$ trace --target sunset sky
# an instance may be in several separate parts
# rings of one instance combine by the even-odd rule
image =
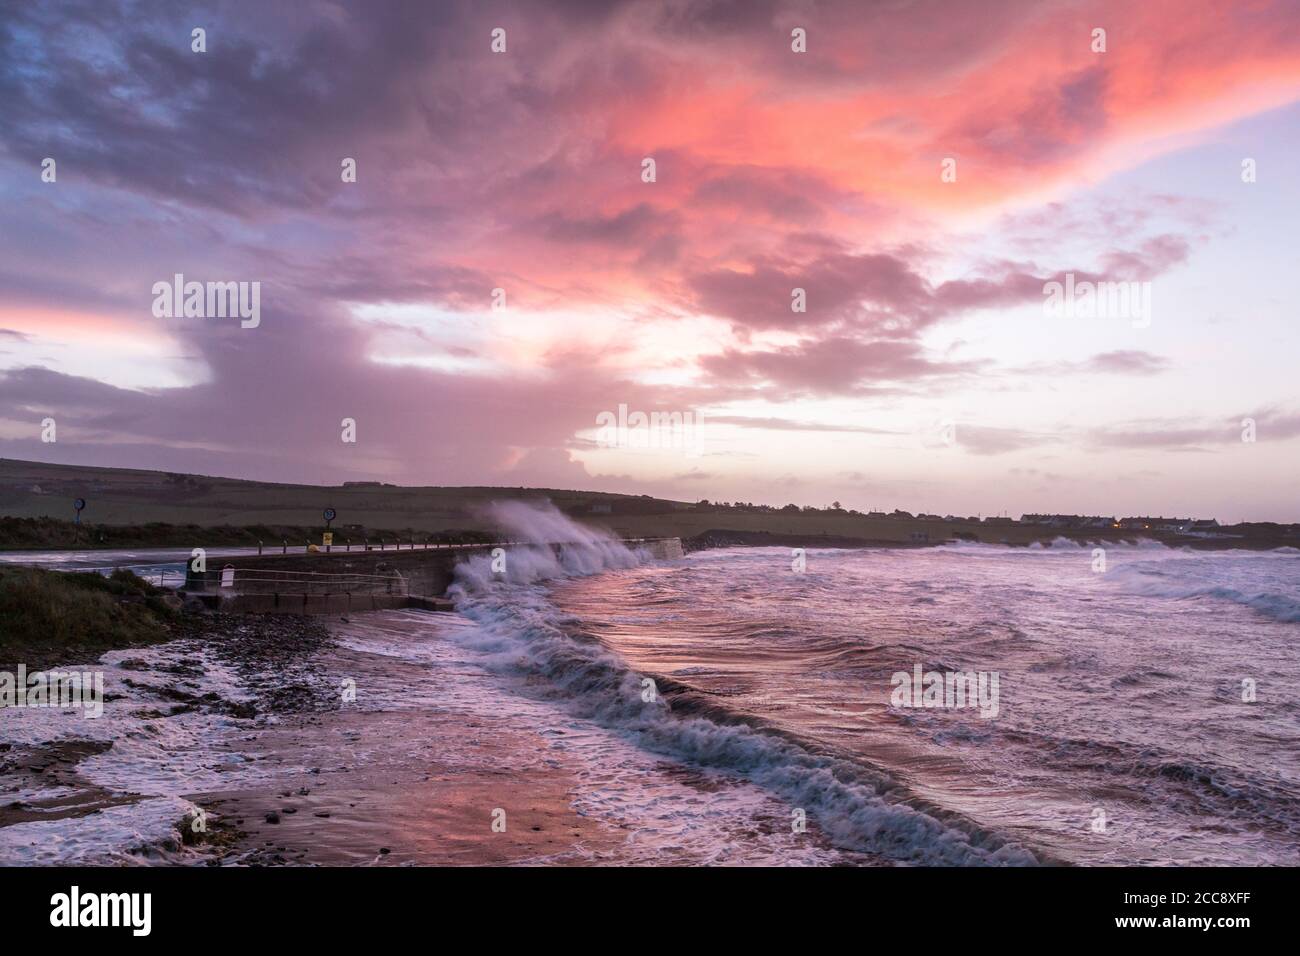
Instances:
[[[0,456],[321,483],[370,478],[406,484],[548,486],[700,498],[975,514],[1052,511],[1300,521],[1300,379],[1295,287],[1300,270],[1300,2],[906,0],[811,2],[128,3],[7,3],[0,14]],[[182,272],[187,280],[261,282],[261,325],[224,318],[156,318],[151,287]],[[1064,277],[1151,283],[1150,323],[1047,314],[1043,284]],[[704,415],[693,449],[606,447],[597,441],[596,416],[620,407]],[[357,442],[341,442],[341,419],[356,419]],[[41,442],[44,418],[57,420],[57,443]],[[791,311],[791,289],[806,290],[807,312]],[[356,183],[342,181],[341,162],[356,159]],[[193,28],[206,30],[206,52],[192,51]],[[1257,441],[1242,442],[1243,418],[1254,419]],[[56,160],[57,181],[42,181],[44,158]],[[794,29],[806,31],[806,53],[791,50]],[[493,29],[505,30],[506,52],[492,51]]]

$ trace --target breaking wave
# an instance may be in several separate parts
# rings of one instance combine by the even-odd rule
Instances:
[[[1300,623],[1300,598],[1264,588],[1243,586],[1241,582],[1214,580],[1201,562],[1188,560],[1167,570],[1139,565],[1119,569],[1125,590],[1129,593],[1147,597],[1187,600],[1206,598],[1225,601],[1244,606],[1272,619],[1284,623]]]
[[[554,508],[513,502],[495,507],[493,517],[500,527],[527,544],[504,555],[479,555],[458,566],[451,593],[459,611],[478,625],[456,639],[470,642],[494,668],[544,681],[551,695],[562,700],[575,713],[620,733],[646,750],[700,766],[733,773],[806,810],[836,846],[908,863],[954,865],[1034,864],[1040,861],[1029,850],[942,808],[927,805],[894,778],[877,769],[823,750],[720,705],[717,699],[678,682],[636,673],[621,657],[584,629],[582,621],[557,609],[549,600],[548,583],[567,577],[635,567],[649,558],[610,537],[576,525]]]

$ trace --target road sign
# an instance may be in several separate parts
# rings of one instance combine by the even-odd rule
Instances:
[[[75,523],[79,524],[81,511],[85,508],[86,502],[84,498],[77,497],[74,501],[74,508],[76,512],[76,518]]]
[[[328,547],[332,546],[333,536],[332,532],[324,532],[322,542],[323,546]]]
[[[325,508],[323,514],[324,520],[328,523],[333,521],[338,516],[334,508]]]

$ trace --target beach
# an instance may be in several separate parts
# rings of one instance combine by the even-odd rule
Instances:
[[[224,669],[217,654],[192,640],[104,656],[111,703],[101,725],[73,714],[42,713],[21,742],[0,755],[6,770],[0,800],[0,858],[6,863],[252,865],[571,865],[626,863],[789,863],[841,860],[815,830],[795,840],[785,808],[758,789],[722,775],[643,754],[617,736],[575,720],[561,708],[517,694],[495,675],[480,671],[445,633],[471,626],[453,615],[391,610],[330,621],[329,636],[256,668],[257,693]],[[245,622],[251,636],[262,626],[285,627],[281,618]],[[165,713],[183,697],[202,702],[194,709]],[[344,681],[355,682],[356,700],[343,700]],[[200,811],[205,829],[193,832]]]

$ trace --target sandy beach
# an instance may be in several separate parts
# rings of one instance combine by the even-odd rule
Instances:
[[[308,716],[298,715],[258,730],[240,742],[263,754],[262,761],[276,770],[265,785],[250,789],[222,790],[192,795],[196,802],[213,810],[220,828],[237,834],[221,859],[240,863],[350,865],[508,864],[557,858],[579,862],[610,852],[620,839],[615,829],[574,812],[568,796],[575,786],[573,771],[557,761],[536,759],[548,743],[537,731],[513,725],[505,714],[472,716],[432,707],[377,709],[352,707],[340,701],[338,709]],[[327,666],[356,680],[360,688],[408,684],[415,688],[430,680],[418,665],[338,647],[330,649]],[[363,632],[372,625],[364,614],[339,629]],[[493,831],[493,809],[506,810],[506,829]],[[422,625],[417,614],[402,622],[413,631]]]

